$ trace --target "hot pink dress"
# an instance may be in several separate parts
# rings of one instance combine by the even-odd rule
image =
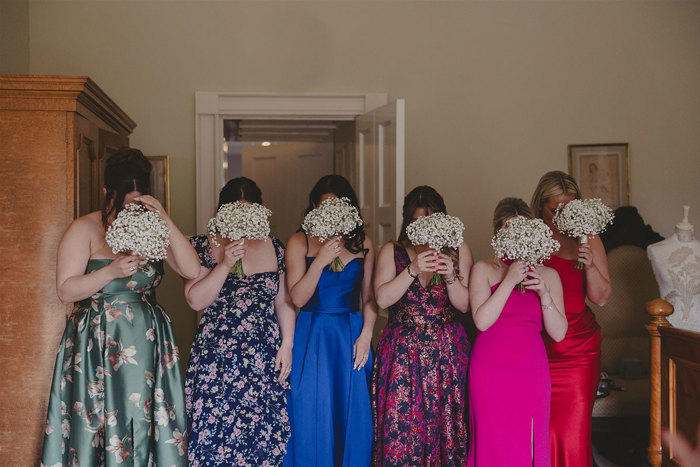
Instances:
[[[478,333],[471,355],[469,373],[469,394],[471,443],[467,465],[489,467],[508,466],[550,466],[549,442],[550,388],[549,364],[542,336],[543,320],[539,296],[533,291],[519,292],[516,287],[511,293],[497,321],[485,331]],[[491,287],[492,294],[500,284]]]

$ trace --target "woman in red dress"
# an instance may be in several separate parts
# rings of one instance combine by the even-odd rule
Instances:
[[[531,206],[536,216],[541,218],[552,229],[555,239],[560,242],[561,248],[557,255],[550,258],[545,265],[557,270],[562,283],[568,328],[565,338],[560,342],[555,342],[545,335],[545,341],[550,366],[551,388],[550,445],[552,467],[563,467],[592,466],[591,423],[593,405],[600,376],[600,330],[593,313],[585,302],[586,298],[600,307],[605,304],[610,294],[611,288],[605,251],[601,241],[597,235],[590,238],[588,243],[579,245],[577,239],[561,234],[552,220],[558,206],[582,197],[574,178],[560,171],[551,171],[542,176],[533,195]],[[582,271],[576,268],[577,260],[584,264]]]

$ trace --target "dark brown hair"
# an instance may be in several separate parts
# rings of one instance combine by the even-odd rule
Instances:
[[[406,232],[407,226],[414,221],[413,216],[416,210],[420,208],[425,209],[427,214],[442,213],[447,214],[444,200],[440,194],[433,188],[426,185],[416,187],[407,194],[404,199],[402,211],[402,224],[399,236],[397,242],[400,246],[406,248],[411,245]],[[450,248],[443,252],[451,258],[455,266],[455,272],[458,268],[458,255],[456,250]]]
[[[309,203],[304,216],[320,204],[322,196],[326,194],[332,194],[339,198],[345,197],[349,200],[351,205],[355,207],[361,219],[361,212],[356,194],[348,180],[341,176],[336,174],[332,174],[321,177],[312,189],[309,195]],[[368,250],[364,248],[365,233],[363,219],[363,225],[359,226],[351,232],[348,236],[344,236],[342,241],[345,248],[352,253],[364,252],[366,254]]]
[[[127,194],[135,191],[148,196],[151,192],[150,181],[151,163],[140,150],[134,148],[122,147],[107,158],[104,171],[104,185],[106,192],[102,213],[102,221],[106,228],[108,218],[112,215],[117,216],[123,208],[124,200]]]
[[[243,200],[259,204],[263,204],[261,190],[254,181],[246,177],[238,177],[228,181],[219,194],[219,199],[217,209],[225,204]]]

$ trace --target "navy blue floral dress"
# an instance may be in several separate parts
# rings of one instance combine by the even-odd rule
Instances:
[[[204,312],[195,337],[185,381],[185,391],[189,441],[188,454],[190,466],[237,465],[276,466],[282,463],[290,433],[290,428],[286,405],[286,387],[278,382],[274,367],[275,358],[281,342],[280,333],[273,303],[280,287],[280,275],[284,270],[284,247],[278,239],[272,238],[278,262],[278,271],[257,273],[239,278],[229,275],[216,299]],[[213,269],[216,265],[207,236],[202,235],[190,238],[204,268]]]

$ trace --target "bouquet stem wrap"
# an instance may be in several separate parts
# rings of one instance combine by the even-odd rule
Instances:
[[[331,270],[335,272],[338,272],[343,271],[345,266],[339,256],[338,256],[336,257],[335,257],[331,264]]]

